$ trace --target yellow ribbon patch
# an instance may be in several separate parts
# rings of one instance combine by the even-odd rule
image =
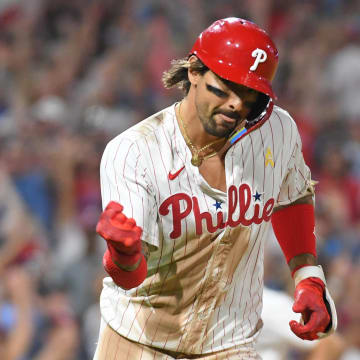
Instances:
[[[268,147],[265,154],[265,168],[269,163],[274,169],[274,165],[273,156],[270,148]]]

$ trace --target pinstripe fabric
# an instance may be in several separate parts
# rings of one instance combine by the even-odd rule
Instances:
[[[272,115],[262,126],[246,134],[227,151],[225,162],[227,193],[210,187],[201,175],[198,168],[190,165],[191,154],[179,130],[173,105],[143,121],[113,139],[105,149],[101,164],[101,189],[104,208],[111,199],[124,205],[124,214],[135,219],[137,224],[143,228],[143,241],[149,244],[148,277],[138,288],[125,291],[114,284],[111,278],[105,278],[101,299],[101,313],[106,322],[118,333],[134,342],[174,352],[190,354],[210,354],[237,346],[246,348],[254,343],[262,326],[260,317],[262,304],[264,242],[270,225],[269,219],[273,205],[285,205],[311,192],[310,172],[303,159],[300,139],[295,123],[284,110],[275,107]],[[169,180],[169,172],[173,174],[186,166],[173,180]]]
[[[252,360],[261,359],[253,347],[249,346],[235,346],[229,349],[216,352],[211,354],[201,355],[189,355],[158,349],[135,342],[131,341],[120,335],[107,325],[103,330],[100,337],[97,352],[93,360],[167,360],[176,359],[191,360],[195,359],[208,360]]]

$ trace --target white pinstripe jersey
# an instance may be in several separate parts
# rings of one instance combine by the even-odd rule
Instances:
[[[101,313],[105,321],[120,334],[134,341],[173,351],[196,354],[213,352],[241,344],[245,345],[253,342],[262,325],[260,317],[262,304],[264,242],[270,225],[270,216],[274,206],[287,204],[312,192],[309,169],[304,162],[301,149],[301,142],[296,125],[288,113],[276,106],[270,118],[258,128],[243,135],[226,153],[225,162],[227,193],[211,188],[199,172],[198,168],[190,165],[191,153],[184,140],[176,121],[175,106],[173,105],[132,127],[109,142],[104,152],[101,164],[101,189],[104,208],[112,199],[122,204],[126,216],[134,218],[143,229],[142,240],[151,245],[148,261],[148,276],[139,287],[126,291],[117,286],[110,277],[105,278],[101,299]]]

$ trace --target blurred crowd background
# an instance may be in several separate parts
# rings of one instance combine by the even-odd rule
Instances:
[[[274,85],[278,98],[277,104],[289,111],[297,123],[302,137],[304,154],[316,181],[316,216],[319,260],[323,265],[339,316],[339,340],[333,346],[338,360],[360,359],[360,30],[360,1],[356,0],[196,0],[93,0],[0,0],[0,360],[92,359],[97,339],[100,315],[98,305],[104,272],[102,265],[104,242],[95,234],[95,225],[101,210],[99,178],[99,162],[106,143],[123,130],[182,97],[177,90],[169,91],[162,88],[161,75],[173,59],[185,56],[199,33],[216,19],[231,16],[243,17],[255,22],[267,30],[279,48],[280,64]],[[265,269],[265,285],[280,292],[292,294],[292,283],[287,266],[276,241],[270,236]],[[305,359],[309,352],[290,347],[285,359]]]

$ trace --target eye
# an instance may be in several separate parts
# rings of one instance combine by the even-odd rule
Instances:
[[[207,90],[211,92],[217,96],[221,98],[225,98],[229,95],[227,93],[217,88],[207,84],[206,86]]]
[[[257,103],[258,99],[258,93],[256,92],[252,93],[251,92],[247,99],[245,95],[244,98],[243,105],[248,108],[250,109]]]
[[[251,109],[256,103],[256,101],[246,101],[243,103],[244,107],[245,107],[249,109]]]

